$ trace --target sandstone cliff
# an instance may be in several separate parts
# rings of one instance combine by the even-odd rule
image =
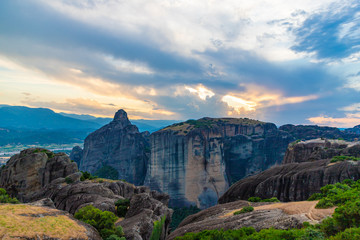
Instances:
[[[115,115],[113,121],[92,133],[85,139],[83,155],[80,165],[81,170],[93,173],[103,166],[109,166],[114,168],[118,171],[119,179],[124,179],[129,182],[139,185],[143,184],[146,173],[148,158],[148,144],[143,134],[141,134],[136,126],[131,124],[125,111],[119,110]]]
[[[318,139],[298,143],[293,146],[289,146],[286,156],[284,160],[284,164],[273,167],[259,174],[243,179],[232,185],[224,195],[219,199],[219,203],[225,203],[242,199],[246,200],[250,197],[255,196],[266,198],[276,197],[283,201],[298,201],[305,200],[314,193],[320,192],[320,188],[328,184],[332,184],[347,179],[352,179],[356,180],[360,179],[360,162],[354,161],[347,161],[331,163],[329,158],[336,155],[347,155],[360,156],[360,142],[351,143],[337,140],[324,140]]]
[[[217,200],[227,189],[230,183],[249,175],[263,170],[282,161],[288,143],[294,140],[288,133],[278,130],[274,124],[248,119],[238,119],[224,118],[220,119],[204,118],[196,121],[192,120],[170,126],[150,135],[151,155],[144,184],[153,189],[168,193],[171,197],[171,206],[197,205],[198,207],[205,208],[216,204]]]

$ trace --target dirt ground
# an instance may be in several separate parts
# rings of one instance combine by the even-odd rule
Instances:
[[[254,206],[254,211],[261,210],[280,209],[284,211],[286,213],[290,215],[297,215],[304,214],[309,220],[314,221],[318,221],[324,218],[333,214],[336,207],[334,207],[326,209],[316,209],[315,207],[318,202],[319,201],[302,201],[298,202],[277,203],[266,205],[255,207]],[[237,211],[241,210],[241,208],[240,208],[227,213],[220,217],[227,217],[231,216]]]

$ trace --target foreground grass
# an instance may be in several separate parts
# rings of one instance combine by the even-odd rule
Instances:
[[[58,210],[27,205],[19,204],[16,205],[12,204],[0,204],[0,239],[23,237],[32,238],[36,239],[36,235],[41,236],[45,235],[50,238],[71,239],[77,238],[82,239],[87,239],[86,228],[79,224]]]

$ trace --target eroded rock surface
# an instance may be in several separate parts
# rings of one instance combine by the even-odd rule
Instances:
[[[356,157],[360,156],[360,142],[348,142],[337,140],[316,139],[298,143],[289,147],[284,160],[284,164],[273,167],[261,173],[241,180],[232,185],[219,200],[219,203],[224,203],[234,201],[241,199],[245,200],[253,196],[264,198],[276,197],[282,201],[299,201],[308,199],[313,193],[320,192],[320,188],[328,184],[333,184],[347,179],[360,180],[360,162],[347,160],[342,162],[337,162],[331,163],[331,157],[339,155],[355,156]]]
[[[301,162],[314,161],[322,159],[326,159],[341,155],[346,155],[350,156],[359,157],[360,155],[360,142],[348,142],[343,140],[339,140],[321,139],[316,139],[300,142],[296,144],[290,145],[286,152],[283,162],[283,164],[297,162]]]
[[[136,126],[131,124],[124,110],[119,110],[115,115],[113,121],[92,133],[85,139],[84,145],[83,156],[80,165],[80,169],[92,173],[104,166],[109,166],[115,168],[119,174],[119,179],[124,179],[128,182],[138,185],[142,185],[146,174],[147,164],[149,156],[148,149],[148,144],[142,133],[141,134]]]
[[[24,150],[17,154],[11,157],[0,173],[0,187],[5,188],[10,195],[15,196],[22,202],[28,202],[33,200],[35,194],[41,190],[44,187],[49,184],[54,180],[59,178],[63,178],[74,173],[79,172],[76,163],[71,162],[70,158],[64,153],[57,153],[55,154],[45,149],[36,149],[32,148]]]
[[[189,216],[181,222],[177,229],[168,236],[167,239],[171,240],[188,232],[199,232],[205,230],[219,229],[230,230],[239,229],[243,227],[253,227],[258,231],[262,229],[271,228],[282,229],[297,228],[302,226],[303,222],[313,222],[315,223],[330,215],[334,212],[334,209],[318,210],[313,208],[318,201],[308,202],[282,203],[250,203],[242,200],[218,205],[202,211],[196,214]],[[234,212],[238,211],[242,208],[250,205],[254,207],[254,211],[237,215],[234,215]]]
[[[171,221],[172,210],[166,207],[169,200],[169,196],[165,194],[160,194],[154,191],[148,193],[143,193],[135,195],[131,198],[130,207],[124,219],[116,224],[123,227],[125,234],[126,239],[150,239],[154,224],[155,221],[160,221],[163,216],[165,220],[162,230],[162,234],[160,239],[165,239],[167,235]]]
[[[249,175],[259,172],[273,165],[282,161],[288,143],[294,140],[289,134],[278,130],[274,124],[248,119],[238,119],[224,118],[220,119],[205,118],[198,120],[192,120],[170,126],[150,135],[151,157],[148,167],[145,184],[153,189],[168,193],[171,197],[171,206],[177,206],[196,205],[201,208],[205,208],[215,205],[218,199],[227,189],[230,183]]]

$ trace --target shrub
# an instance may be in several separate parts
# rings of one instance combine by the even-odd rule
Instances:
[[[120,237],[114,234],[110,235],[107,239],[106,237],[106,240],[126,240],[126,238],[124,237]]]
[[[341,232],[337,234],[336,235],[329,238],[329,240],[356,240],[360,239],[360,228],[350,228],[348,229],[347,229],[343,232]]]
[[[320,209],[324,209],[329,208],[334,206],[334,205],[331,200],[332,199],[326,198],[322,198],[324,199],[320,199],[320,200],[315,207],[316,208]]]
[[[110,166],[103,166],[95,172],[94,175],[98,176],[100,178],[104,178],[108,179],[117,180],[119,178],[118,173],[118,171],[114,168]]]
[[[123,234],[122,228],[120,227],[115,228],[114,224],[118,218],[116,217],[114,213],[107,211],[101,211],[100,209],[96,208],[91,205],[89,205],[82,208],[75,213],[75,218],[80,220],[86,223],[91,225],[97,229],[103,239],[105,239],[111,236],[111,235],[115,235],[119,237],[121,237]]]
[[[331,159],[331,163],[341,161],[351,160],[354,161],[360,161],[360,158],[359,158],[352,156],[345,156],[341,155],[343,156],[335,156]]]
[[[280,200],[279,200],[275,197],[273,197],[269,199],[264,199],[260,201],[262,202],[280,202]]]
[[[116,212],[119,217],[125,217],[126,214],[130,205],[130,200],[128,199],[120,199],[115,202],[116,210]]]
[[[174,211],[172,215],[172,220],[170,224],[170,227],[171,231],[174,231],[178,226],[186,217],[190,215],[195,214],[201,210],[198,207],[194,206],[189,206],[191,207],[175,208],[173,209]]]
[[[311,195],[308,199],[308,201],[320,200],[323,196],[321,193],[315,193]]]
[[[88,179],[90,180],[98,178],[96,176],[92,176],[91,173],[90,173],[86,171],[82,172],[84,171],[81,171],[82,175],[80,178],[80,181],[84,181]]]
[[[262,199],[259,197],[251,197],[247,199],[249,200],[247,201],[252,202],[261,202]]]
[[[162,236],[162,231],[166,218],[166,216],[163,216],[159,221],[155,221],[153,227],[152,233],[150,239],[151,240],[160,240],[161,234]]]
[[[21,203],[15,198],[11,198],[7,193],[5,189],[1,188],[0,189],[0,203],[7,203],[16,204]]]
[[[246,206],[245,208],[244,206],[241,210],[234,212],[234,215],[236,215],[240,214],[254,211],[254,208],[251,206]]]
[[[71,177],[66,177],[65,180],[66,183],[69,184],[73,183],[73,179],[69,178]]]

